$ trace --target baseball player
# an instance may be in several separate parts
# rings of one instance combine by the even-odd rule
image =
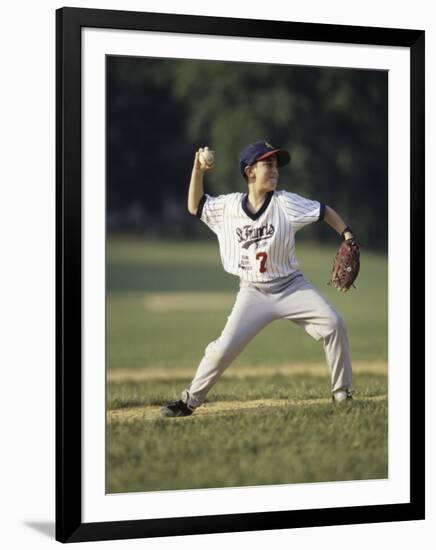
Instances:
[[[180,400],[168,403],[161,411],[162,417],[190,416],[205,400],[208,393],[224,371],[260,330],[275,319],[287,319],[304,328],[306,332],[316,340],[322,340],[331,377],[331,389],[333,401],[338,402],[351,399],[352,371],[349,347],[345,325],[339,313],[305,278],[299,268],[295,252],[295,237],[297,232],[308,224],[323,220],[336,230],[345,240],[354,238],[350,229],[336,212],[328,206],[284,190],[277,190],[279,169],[290,162],[290,154],[264,141],[259,141],[245,147],[240,155],[240,171],[248,186],[247,193],[233,193],[214,197],[204,193],[203,181],[205,172],[213,168],[213,154],[207,147],[199,149],[195,155],[188,196],[188,211],[203,221],[217,235],[223,268],[240,279],[240,289],[228,320],[219,338],[208,345],[191,383],[182,393]]]

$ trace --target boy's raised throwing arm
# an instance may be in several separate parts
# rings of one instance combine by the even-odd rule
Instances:
[[[208,147],[203,148],[199,148],[195,154],[193,167],[189,186],[187,207],[190,214],[195,215],[197,214],[199,204],[204,192],[203,178],[205,172],[213,168],[213,162],[209,164],[200,161],[200,154],[208,152]]]

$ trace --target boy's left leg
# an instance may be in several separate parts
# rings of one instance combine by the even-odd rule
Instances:
[[[331,389],[333,393],[343,390],[347,396],[352,387],[352,369],[348,338],[345,324],[341,316],[337,311],[304,277],[300,277],[291,287],[283,292],[280,302],[282,317],[291,320],[302,327],[316,340],[323,340],[326,360],[330,370],[331,380]]]

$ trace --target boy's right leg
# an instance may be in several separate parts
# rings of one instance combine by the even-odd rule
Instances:
[[[266,295],[252,287],[241,287],[236,299],[234,306],[220,337],[208,345],[194,377],[190,385],[182,394],[182,402],[192,411],[203,403],[209,391],[224,371],[256,334],[276,317]]]

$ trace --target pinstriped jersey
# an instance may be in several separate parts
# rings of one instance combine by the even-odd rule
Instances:
[[[197,215],[218,237],[221,260],[225,271],[239,277],[246,282],[268,282],[291,275],[300,269],[295,252],[295,235],[298,230],[311,223],[323,218],[325,207],[320,202],[306,199],[296,194],[281,190],[267,193],[264,203],[256,213],[252,213],[247,206],[248,195],[241,193],[233,193],[214,197],[204,194],[199,204]]]

